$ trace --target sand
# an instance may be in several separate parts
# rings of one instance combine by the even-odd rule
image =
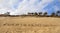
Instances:
[[[0,33],[60,33],[60,18],[50,17],[0,17]],[[38,25],[36,25],[37,23]],[[28,25],[29,24],[31,25]],[[40,24],[41,25],[39,25],[39,24]]]

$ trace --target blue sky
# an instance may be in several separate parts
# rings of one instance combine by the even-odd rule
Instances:
[[[60,10],[60,0],[0,0],[0,14],[7,13],[5,12],[10,12],[12,16],[13,15],[17,15],[26,14],[29,12],[48,12],[48,14],[52,14],[50,13],[55,12],[59,10]]]
[[[48,9],[47,11],[50,15],[52,12],[58,11],[54,9],[56,7],[54,7],[55,5],[58,9],[59,8],[60,11],[60,1],[58,0],[54,0],[54,1],[50,3],[44,8],[45,10]]]

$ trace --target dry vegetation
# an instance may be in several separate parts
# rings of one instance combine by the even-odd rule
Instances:
[[[48,17],[0,17],[0,33],[60,33],[60,18]],[[9,25],[4,26],[3,24],[39,24],[44,25],[46,26],[42,26],[38,27],[40,26],[36,27],[33,27],[29,26],[31,27],[27,26],[13,26],[15,25],[7,26]],[[52,26],[53,24],[55,26]],[[50,24],[51,26],[49,26]]]

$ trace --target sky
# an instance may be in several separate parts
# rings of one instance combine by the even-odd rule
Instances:
[[[60,0],[0,0],[0,14],[3,14],[7,12],[10,12],[10,15],[18,15],[27,14],[29,12],[44,12],[42,13],[47,12],[49,13],[47,14],[52,14],[50,13],[55,12],[59,10],[60,10]]]

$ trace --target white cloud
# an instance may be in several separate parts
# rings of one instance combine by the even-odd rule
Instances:
[[[52,2],[54,0],[41,0],[41,2],[39,2],[36,4],[34,3],[38,1],[37,0],[33,0],[27,1],[29,0],[23,0],[25,1],[21,2],[18,8],[17,10],[16,8],[15,14],[21,14],[25,13],[23,14],[30,12],[40,12],[40,11],[44,12],[46,10],[43,10],[44,7],[48,5],[47,4]],[[14,12],[11,13],[14,14]]]
[[[15,10],[14,5],[19,3],[19,0],[0,0],[0,13],[4,13],[9,11],[10,12],[14,12]]]
[[[29,12],[44,12],[47,11],[42,9],[47,6],[47,5],[53,1],[55,0],[39,0],[41,1],[37,0],[22,0],[22,2],[18,2],[21,0],[0,0],[0,13],[2,13],[7,12],[7,11],[11,12],[11,15],[15,15],[26,14]],[[16,10],[14,7],[15,3],[17,5],[18,5],[18,6]],[[18,3],[19,3],[20,4],[18,4]],[[3,12],[2,11],[3,9]]]

